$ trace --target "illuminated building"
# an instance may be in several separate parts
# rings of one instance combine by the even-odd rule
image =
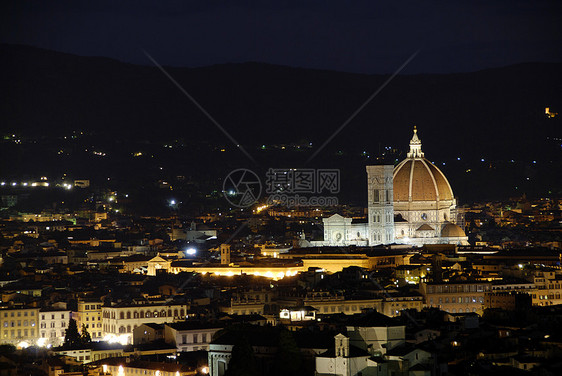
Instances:
[[[93,341],[98,341],[102,339],[102,301],[95,299],[87,299],[83,300],[79,300],[77,304],[77,310],[72,313],[72,317],[76,322],[79,331],[81,331],[84,324],[90,335]]]
[[[0,324],[2,336],[2,343],[6,343],[15,345],[19,347],[25,347],[34,345],[38,337],[39,332],[38,327],[38,308],[19,308],[17,309],[2,309],[0,312]]]
[[[423,296],[415,293],[406,295],[396,294],[390,293],[384,296],[382,304],[382,309],[380,312],[390,317],[399,316],[402,310],[410,309],[414,309],[417,311],[421,311],[424,305]]]
[[[104,359],[122,357],[124,354],[124,349],[122,345],[118,344],[110,344],[103,342],[93,342],[85,346],[79,346],[76,348],[70,348],[70,349],[61,347],[55,350],[56,354],[67,356],[74,358],[79,362],[88,363]]]
[[[476,312],[481,314],[483,309],[485,294],[491,291],[491,283],[479,281],[481,282],[443,283],[430,283],[420,282],[420,291],[424,298],[427,307],[437,307],[444,311],[451,313],[463,313]]]
[[[217,276],[251,275],[268,278],[276,280],[284,278],[286,276],[296,276],[299,272],[308,270],[302,264],[292,261],[278,263],[273,265],[260,263],[239,265],[230,263],[230,251],[229,247],[221,247],[221,264],[213,264],[203,265],[191,264],[187,265],[180,262],[174,262],[157,256],[148,261],[148,275],[156,275],[157,271],[161,271],[176,274],[183,272],[194,272],[202,274],[211,274]]]
[[[140,325],[147,323],[154,323],[159,324],[185,320],[188,307],[183,304],[121,304],[123,305],[107,306],[102,307],[102,327],[104,340],[124,344],[131,344],[132,340],[133,330]]]
[[[534,277],[534,282],[535,288],[530,292],[532,295],[532,305],[544,306],[557,305],[562,304],[562,278],[553,271],[540,271]]]
[[[382,298],[346,299],[343,295],[330,293],[323,291],[310,291],[303,295],[297,294],[288,294],[281,296],[276,300],[277,304],[286,308],[291,307],[311,307],[317,310],[315,314],[326,314],[343,313],[347,315],[351,315],[359,313],[366,309],[371,309],[377,311],[382,311]]]
[[[265,314],[266,308],[270,308],[275,301],[275,293],[272,288],[256,286],[258,287],[243,288],[239,288],[231,294],[230,305],[221,307],[222,311],[228,314],[236,314],[240,315],[253,314]]]
[[[42,309],[39,313],[39,335],[38,344],[45,346],[60,346],[64,341],[66,330],[70,317],[70,310],[62,309]]]
[[[114,358],[112,359],[108,359],[97,364],[103,363],[102,368],[106,374],[110,374],[112,376],[136,376],[140,375],[155,376],[188,376],[208,373],[208,366],[202,366],[198,369],[192,368],[181,364],[157,362],[138,360],[128,361],[124,358]]]
[[[290,307],[281,309],[279,315],[281,322],[283,323],[287,321],[291,322],[310,321],[316,321],[316,310],[314,307],[306,306],[300,307]]]
[[[355,245],[362,246],[397,243],[420,246],[426,244],[451,244],[468,245],[467,237],[462,228],[456,225],[457,218],[456,201],[451,186],[443,173],[426,158],[421,148],[421,143],[415,127],[407,157],[394,168],[390,165],[367,166],[368,184],[368,223],[352,223],[352,219],[343,217],[337,214],[324,219],[324,241],[312,242],[313,245],[336,246]]]
[[[330,273],[340,272],[345,268],[354,266],[363,268],[369,270],[384,268],[394,268],[401,265],[409,264],[409,259],[413,256],[405,251],[391,249],[387,247],[384,249],[379,249],[366,247],[353,249],[351,248],[329,247],[292,248],[288,253],[279,254],[279,259],[292,259],[301,261],[303,266],[303,271],[313,268],[318,268]]]
[[[178,351],[189,351],[208,350],[212,339],[216,332],[217,332],[223,328],[223,326],[219,324],[201,323],[184,321],[182,322],[167,324],[164,327],[164,335],[165,341],[176,345]]]

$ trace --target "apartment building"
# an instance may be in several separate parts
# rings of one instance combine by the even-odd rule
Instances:
[[[66,331],[71,315],[71,311],[66,309],[44,308],[39,311],[39,338],[37,342],[40,346],[56,347],[63,344]]]
[[[191,351],[204,350],[208,351],[211,342],[215,333],[223,328],[223,326],[219,324],[191,322],[186,321],[174,323],[165,324],[164,329],[164,338],[167,343],[175,344],[179,352],[180,351]]]
[[[545,306],[562,304],[562,276],[556,274],[555,271],[540,271],[535,274],[534,281],[535,288],[530,292],[532,297],[532,305]]]
[[[491,283],[483,281],[465,281],[461,282],[453,282],[443,283],[433,282],[429,283],[423,282],[420,283],[420,291],[424,298],[426,306],[439,308],[447,312],[453,313],[482,312],[486,293],[491,291]]]
[[[102,333],[102,302],[98,299],[85,299],[83,300],[79,300],[77,304],[77,310],[72,313],[72,318],[76,320],[78,330],[81,331],[84,324],[90,335],[93,341],[99,341],[103,339]]]
[[[39,308],[7,308],[0,310],[0,323],[2,339],[1,343],[12,344],[18,346],[35,345],[38,338],[39,331],[38,328],[38,320]]]
[[[122,304],[102,307],[102,335],[109,340],[113,341],[117,341],[124,344],[133,344],[132,340],[133,330],[140,325],[147,323],[153,323],[160,324],[186,320],[188,306],[184,304],[149,303],[136,303]]]

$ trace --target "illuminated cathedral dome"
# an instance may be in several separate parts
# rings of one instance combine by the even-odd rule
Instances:
[[[425,157],[421,149],[421,142],[417,135],[417,129],[414,127],[414,134],[410,142],[410,149],[406,159],[397,165],[394,170],[393,186],[394,192],[394,202],[431,201],[435,202],[444,201],[450,201],[454,199],[453,193],[451,187],[444,174]]]
[[[455,224],[451,223],[447,223],[443,228],[441,234],[442,237],[453,238],[459,238],[466,237],[466,235],[462,228]]]

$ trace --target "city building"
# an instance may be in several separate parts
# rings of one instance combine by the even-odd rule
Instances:
[[[77,304],[77,310],[72,312],[72,317],[76,322],[79,331],[81,331],[84,326],[90,334],[92,340],[97,341],[102,340],[102,302],[98,299],[80,299]]]
[[[223,325],[214,323],[204,323],[184,321],[183,322],[169,323],[164,325],[164,338],[167,343],[174,344],[177,348],[177,350],[185,352],[188,351],[209,350],[209,347],[214,335],[223,328]]]
[[[0,326],[2,329],[2,343],[5,343],[15,345],[19,347],[25,347],[36,344],[36,342],[39,337],[38,319],[39,309],[37,308],[9,308],[0,310]]]
[[[462,313],[473,312],[482,313],[484,302],[485,294],[491,291],[491,283],[487,282],[479,281],[470,282],[469,281],[456,283],[450,282],[446,283],[432,282],[420,282],[420,292],[424,297],[425,303],[427,307],[437,307],[444,311],[451,313]]]
[[[55,347],[63,344],[66,331],[71,315],[71,311],[66,309],[45,308],[40,310],[39,315],[39,338],[37,342],[41,346]]]
[[[102,306],[102,331],[104,339],[114,342],[118,342],[124,344],[133,344],[133,330],[140,325],[147,323],[154,323],[159,324],[168,323],[185,320],[188,308],[186,304],[168,304],[164,303],[146,304],[142,303],[136,304],[132,303],[128,304],[123,303],[112,306]]]

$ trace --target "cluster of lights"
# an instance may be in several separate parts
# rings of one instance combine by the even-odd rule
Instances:
[[[268,208],[270,206],[268,205],[260,205],[262,206],[258,206],[255,210],[255,213],[259,213]]]
[[[290,277],[298,275],[298,271],[293,270],[289,270],[284,272],[282,271],[278,272],[268,271],[244,271],[244,274],[256,276],[261,277],[265,277],[274,280],[279,280],[285,277]],[[213,271],[212,273],[217,276],[223,276],[232,277],[236,275],[242,275],[242,271],[236,273],[232,271],[225,272],[221,271]],[[203,275],[207,274],[207,272],[202,272]]]
[[[97,156],[106,156],[106,153],[104,152],[97,151],[93,151],[92,153]]]
[[[0,182],[0,186],[4,186],[8,185],[14,187],[18,187],[16,186],[20,185],[23,187],[27,187],[29,186],[34,187],[41,186],[48,187],[49,185],[49,183],[44,181],[38,182],[30,182],[32,183],[26,182],[17,183],[19,182],[13,182],[9,183],[5,181],[1,181],[3,182]]]
[[[130,335],[124,334],[122,334],[118,336],[114,334],[109,334],[105,336],[104,335],[103,341],[110,343],[118,343],[122,345],[126,345],[129,343]]]

